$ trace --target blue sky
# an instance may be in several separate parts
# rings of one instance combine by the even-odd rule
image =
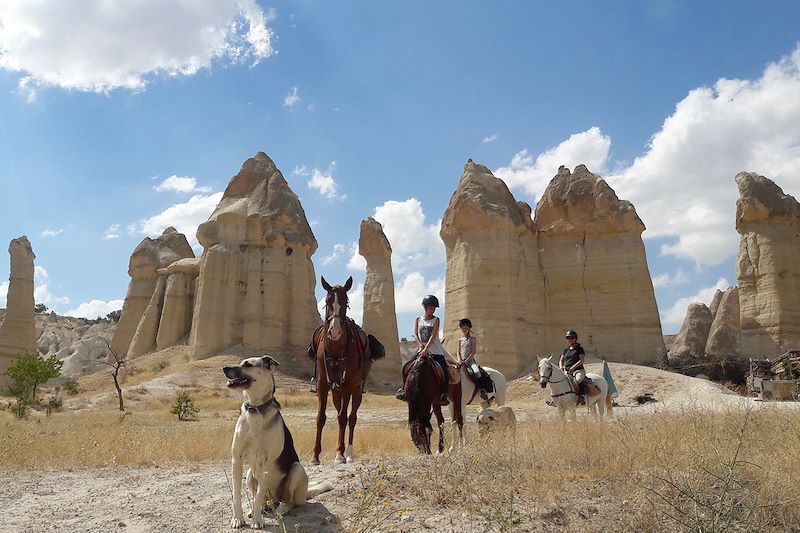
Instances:
[[[757,171],[773,179],[789,193],[800,195],[800,58],[799,3],[771,2],[768,10],[753,2],[402,2],[268,2],[252,0],[155,1],[109,7],[98,0],[28,2],[12,0],[0,6],[0,128],[1,244],[26,233],[38,257],[37,300],[62,313],[104,314],[125,296],[129,254],[142,238],[174,223],[189,233],[207,217],[225,186],[246,158],[261,150],[270,154],[300,197],[320,245],[314,260],[317,271],[331,281],[364,277],[351,255],[361,218],[372,215],[384,220],[394,247],[401,336],[409,333],[418,300],[426,291],[443,291],[443,251],[436,228],[468,157],[487,165],[508,182],[517,198],[533,203],[559,165],[585,164],[608,179],[621,198],[631,200],[648,228],[645,241],[665,333],[675,332],[690,300],[709,300],[714,288],[735,283],[734,260],[738,244],[733,217],[737,193],[733,177],[740,170]],[[0,280],[8,279],[8,259],[0,259]]]

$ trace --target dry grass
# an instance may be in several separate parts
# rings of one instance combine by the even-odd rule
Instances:
[[[476,531],[521,531],[542,530],[565,531],[800,531],[800,446],[800,412],[766,408],[756,412],[703,413],[689,412],[649,417],[603,425],[581,422],[561,428],[557,423],[546,421],[521,425],[513,442],[509,436],[473,445],[464,452],[434,459],[409,457],[380,466],[365,480],[360,501],[379,501],[382,505],[361,506],[345,520],[350,531],[371,531],[386,518],[386,508],[401,514],[420,500],[432,503],[445,517],[466,511],[482,525]]]
[[[424,502],[447,516],[471,515],[481,531],[543,530],[564,531],[777,531],[800,530],[800,411],[765,407],[755,411],[706,412],[698,410],[624,418],[603,425],[584,420],[561,427],[557,422],[546,420],[521,423],[514,438],[509,435],[490,441],[478,441],[473,427],[468,427],[472,443],[463,453],[434,457],[417,456],[404,423],[374,421],[358,426],[356,454],[374,466],[362,470],[356,502],[342,519],[348,531],[366,531],[401,526],[402,514]],[[90,468],[107,465],[188,465],[200,461],[227,461],[238,399],[209,396],[200,401],[201,421],[181,424],[168,412],[168,401],[152,400],[129,416],[110,411],[78,411],[19,421],[0,411],[0,470],[56,470]],[[313,395],[291,392],[280,397],[301,458],[308,461],[313,443]],[[336,422],[330,418],[324,436],[324,461],[333,460]],[[376,411],[384,404],[398,406],[391,397],[371,397]]]

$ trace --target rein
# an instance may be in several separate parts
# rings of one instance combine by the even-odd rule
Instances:
[[[568,377],[566,376],[562,379],[558,381],[551,381],[550,379],[552,376],[553,371],[552,362],[550,365],[550,371],[549,375],[545,377],[548,384],[557,384],[568,380]],[[566,392],[558,394],[551,394],[551,398],[555,398],[564,396],[570,394],[578,394],[573,391],[570,386],[570,390]]]

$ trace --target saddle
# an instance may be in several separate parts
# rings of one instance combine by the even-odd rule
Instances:
[[[414,365],[421,364],[430,364],[432,365],[437,386],[441,387],[445,378],[441,366],[432,358],[423,358],[417,355],[403,365],[402,374],[404,384],[407,378],[407,377]],[[448,383],[452,383],[451,382],[448,375]]]
[[[587,374],[581,384],[578,384],[575,380],[572,374],[568,374],[569,382],[575,395],[581,395],[585,394],[591,396],[599,395],[601,391],[598,386],[594,384]]]
[[[339,364],[345,361],[347,355],[354,349],[358,357],[359,367],[369,359],[370,349],[370,340],[366,332],[351,319],[348,318],[343,322],[348,331],[348,344],[340,355],[332,355],[326,350],[324,354],[327,381],[330,388],[335,389],[340,388],[346,377],[344,364]],[[308,356],[315,360],[325,325],[321,325],[313,332],[311,342],[307,349]]]

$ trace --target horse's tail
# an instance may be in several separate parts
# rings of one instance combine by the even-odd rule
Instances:
[[[606,394],[605,402],[606,404],[606,409],[608,414],[612,414],[613,412],[613,399],[611,395],[610,394]]]

